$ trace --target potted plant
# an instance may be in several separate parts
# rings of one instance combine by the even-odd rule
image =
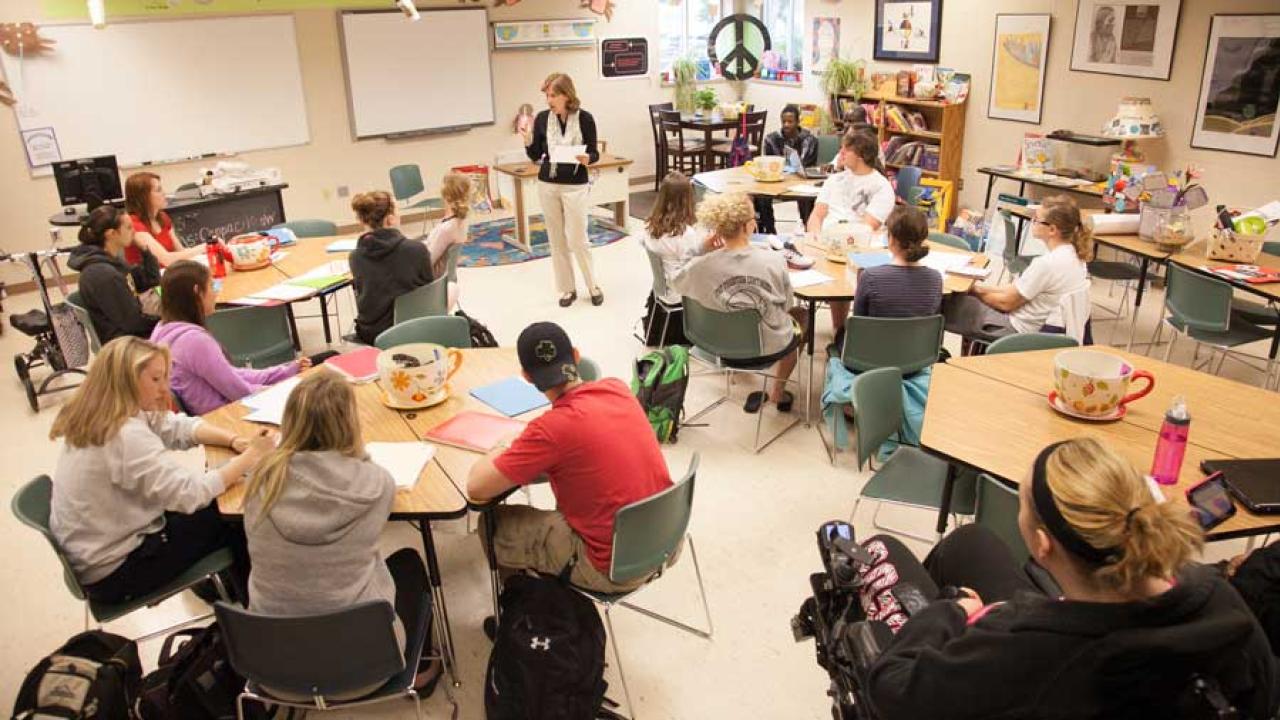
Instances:
[[[858,101],[867,89],[867,83],[865,77],[865,61],[861,59],[855,60],[847,60],[834,58],[829,60],[822,82],[823,92],[829,96],[840,94],[853,96],[854,100]]]
[[[683,113],[693,112],[695,106],[694,101],[694,96],[697,73],[697,65],[691,58],[685,57],[673,61],[670,72],[675,91],[674,104],[676,109]]]
[[[718,99],[715,89],[705,88],[694,92],[694,104],[700,114],[707,113],[716,114]]]

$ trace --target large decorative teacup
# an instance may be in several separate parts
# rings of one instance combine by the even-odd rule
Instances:
[[[744,167],[751,176],[758,181],[765,182],[777,182],[783,179],[785,164],[785,157],[779,156],[761,155],[745,163]]]
[[[1058,397],[1065,406],[1076,413],[1091,417],[1104,417],[1115,413],[1119,407],[1145,396],[1151,391],[1154,385],[1154,378],[1149,372],[1135,369],[1122,358],[1095,350],[1079,349],[1062,351],[1055,356],[1054,381]],[[1128,393],[1130,383],[1135,379],[1146,379],[1146,386],[1133,393]]]
[[[437,404],[448,397],[447,382],[462,365],[462,355],[458,350],[431,343],[417,343],[393,347],[383,351],[377,357],[377,366],[384,401],[387,405],[400,409],[417,409]]]
[[[242,271],[255,270],[271,263],[271,249],[270,236],[258,233],[250,233],[233,237],[226,244],[231,254],[233,270]]]

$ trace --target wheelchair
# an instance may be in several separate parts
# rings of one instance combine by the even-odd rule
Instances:
[[[56,257],[66,251],[55,248],[50,250],[29,252],[18,254],[0,254],[0,261],[23,265],[32,275],[44,308],[10,315],[9,322],[12,327],[35,340],[35,346],[29,351],[15,354],[13,359],[15,371],[24,388],[32,412],[39,410],[39,398],[44,395],[74,389],[78,384],[51,386],[56,380],[70,374],[85,375],[83,368],[88,362],[87,340],[83,330],[69,307],[62,303],[55,305],[50,301],[48,287],[42,268],[42,264],[49,263],[61,285],[62,279],[56,264]],[[32,369],[48,367],[52,372],[38,382],[32,378]]]

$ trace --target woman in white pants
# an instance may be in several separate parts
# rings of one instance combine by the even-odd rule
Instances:
[[[537,115],[531,132],[525,133],[526,152],[530,160],[541,163],[539,174],[539,194],[550,246],[560,307],[569,307],[577,298],[575,279],[570,255],[575,257],[594,306],[602,305],[604,297],[594,277],[588,242],[587,225],[590,186],[587,166],[598,160],[596,125],[590,113],[582,109],[573,82],[568,75],[553,72],[542,84],[548,108]],[[577,163],[552,163],[549,158],[555,147],[585,146],[585,152],[576,156]]]

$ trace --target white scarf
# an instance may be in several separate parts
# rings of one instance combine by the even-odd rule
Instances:
[[[565,127],[562,132],[558,117],[553,111],[549,111],[548,116],[546,134],[548,151],[550,155],[550,149],[559,146],[574,146],[583,144],[579,122],[579,111],[574,111],[569,114],[565,123]],[[558,163],[550,163],[550,177],[557,177]]]

